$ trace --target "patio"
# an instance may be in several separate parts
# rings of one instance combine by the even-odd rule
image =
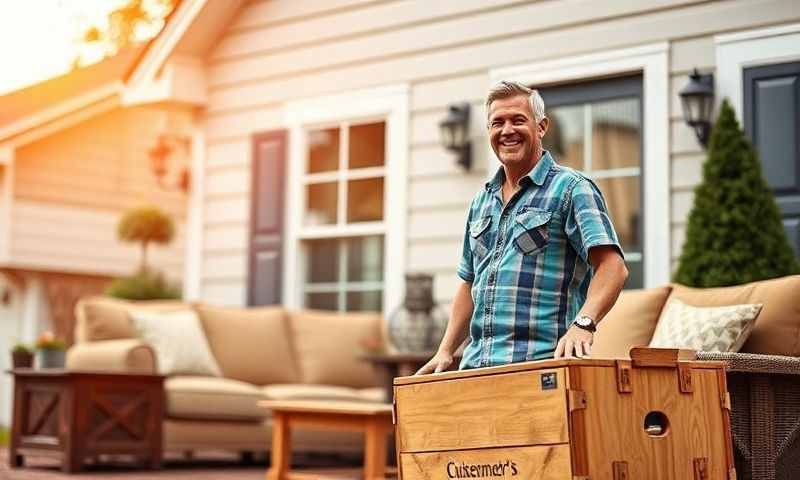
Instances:
[[[140,480],[155,478],[180,480],[184,479],[199,480],[263,480],[268,464],[263,456],[248,464],[242,463],[236,455],[223,452],[204,452],[200,458],[188,460],[178,455],[166,454],[163,469],[156,471],[140,469],[122,461],[87,466],[85,471],[79,474],[68,475],[61,472],[57,461],[51,459],[31,457],[24,468],[10,469],[8,461],[8,452],[6,448],[0,448],[0,477],[4,480],[51,480],[110,479]],[[302,461],[303,467],[294,470],[317,477],[328,479],[351,479],[360,478],[359,459],[352,459],[316,457],[304,457]],[[325,468],[331,464],[341,465],[335,468]]]

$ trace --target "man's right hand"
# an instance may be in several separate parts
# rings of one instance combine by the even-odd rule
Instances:
[[[428,362],[415,373],[415,375],[419,375],[442,372],[447,370],[453,362],[453,355],[440,351],[435,354]]]

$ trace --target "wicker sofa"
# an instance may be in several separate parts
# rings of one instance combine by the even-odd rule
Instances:
[[[763,307],[749,338],[739,353],[698,352],[698,359],[725,361],[728,366],[728,387],[731,395],[733,436],[738,480],[800,480],[800,275],[722,288],[695,289],[675,284],[647,290],[625,291],[599,327],[593,347],[593,356],[597,358],[624,358],[631,346],[648,345],[664,306],[673,297],[693,306],[718,306],[748,303],[762,303]]]
[[[249,308],[227,308],[169,301],[149,302],[125,302],[102,297],[82,299],[76,306],[76,343],[67,351],[67,369],[80,370],[156,373],[156,358],[152,348],[138,339],[129,318],[129,311],[133,309],[165,312],[192,308],[197,312],[211,351],[223,373],[221,377],[173,375],[165,380],[165,409],[163,446],[165,451],[188,452],[209,449],[245,452],[269,450],[271,436],[270,413],[256,405],[259,400],[282,400],[286,399],[375,402],[385,401],[380,379],[369,364],[358,360],[359,342],[366,338],[383,338],[381,315],[361,313],[344,315],[317,311],[288,311],[279,307]],[[361,451],[363,442],[359,435],[351,432],[312,432],[300,430],[292,437],[295,452],[334,453]]]

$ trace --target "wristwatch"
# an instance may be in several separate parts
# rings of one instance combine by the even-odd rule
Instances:
[[[594,320],[590,317],[586,315],[581,315],[573,321],[571,326],[576,326],[584,330],[594,333],[596,330],[596,324]]]

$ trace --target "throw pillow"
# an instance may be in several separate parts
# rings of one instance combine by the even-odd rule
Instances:
[[[673,298],[668,303],[655,331],[650,347],[675,348],[683,348],[701,351],[736,352],[741,348],[752,330],[755,320],[762,308],[762,304],[747,304],[716,307],[693,307]]]
[[[165,375],[184,374],[190,375],[221,376],[221,370],[213,356],[197,315],[193,310],[186,310],[167,312],[157,312],[138,310],[132,310],[130,314],[134,328],[142,340],[152,346],[156,354],[158,373]]]

